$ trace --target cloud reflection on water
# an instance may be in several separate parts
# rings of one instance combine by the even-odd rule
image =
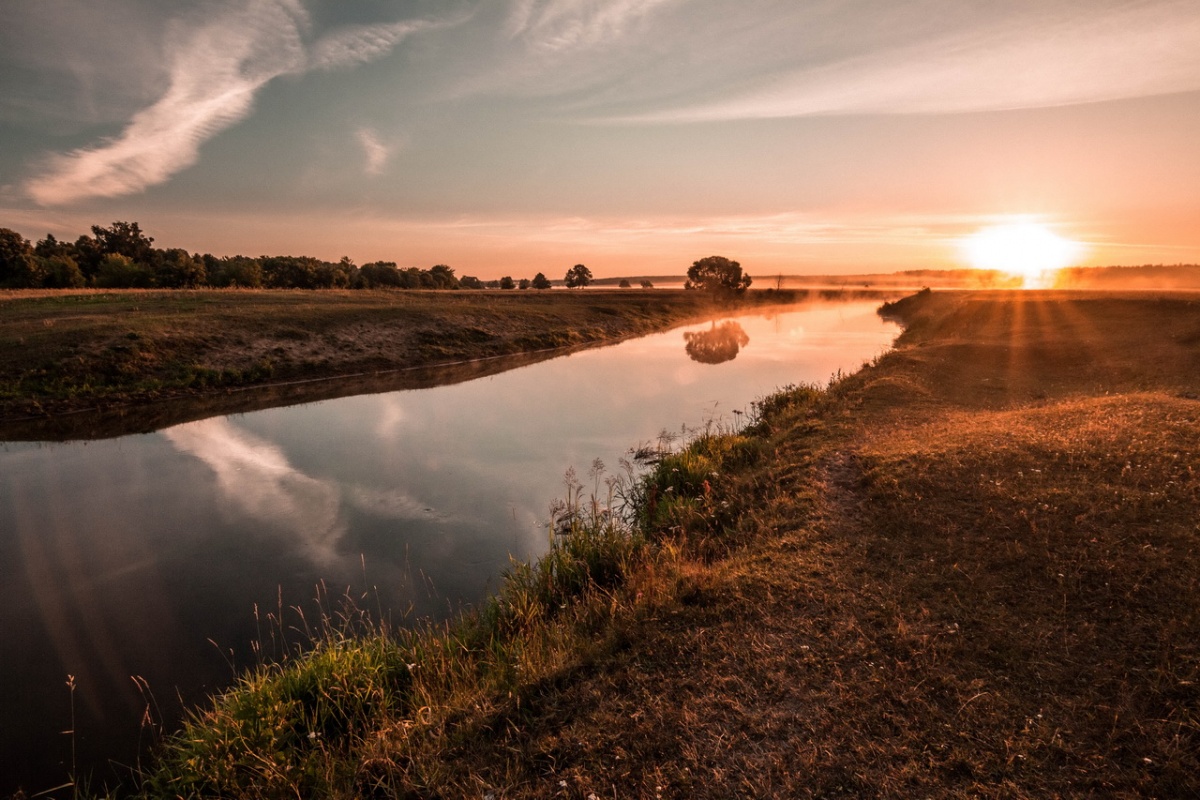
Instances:
[[[337,543],[347,532],[347,524],[341,512],[341,491],[334,482],[311,477],[293,467],[281,449],[269,442],[234,426],[227,418],[216,418],[184,424],[163,431],[162,435],[178,449],[199,459],[213,470],[221,497],[232,506],[234,511],[269,529],[289,532],[309,558],[321,565],[335,560]]]

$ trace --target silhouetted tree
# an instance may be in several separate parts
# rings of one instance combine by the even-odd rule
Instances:
[[[518,281],[518,290],[526,290],[530,288],[531,282],[528,278],[523,278]]]
[[[516,285],[514,279],[510,276],[503,276],[500,280],[500,288],[504,290],[510,290],[515,289]]]
[[[627,279],[621,279],[619,283],[619,288],[631,288],[631,282]]]
[[[195,258],[184,250],[176,249],[154,251],[153,262],[154,281],[156,285],[166,288],[193,288],[207,284],[207,272],[202,259]]]
[[[369,289],[385,287],[398,288],[402,286],[402,278],[395,262],[376,261],[365,264],[359,268],[356,285],[360,287]]]
[[[539,272],[533,278],[531,283],[532,289],[541,290],[550,289],[552,285],[550,281],[545,276],[543,273]]]
[[[484,289],[484,283],[477,277],[464,275],[459,280],[459,287],[465,289]]]
[[[139,264],[151,265],[153,257],[153,238],[145,236],[137,222],[125,222],[117,221],[107,228],[93,225],[91,229],[101,253],[122,255]]]
[[[101,261],[94,279],[95,286],[106,288],[148,288],[152,286],[154,276],[150,266],[135,261],[127,256],[113,253],[105,255]]]
[[[443,264],[439,264],[430,268],[429,275],[432,282],[432,288],[443,289],[457,289],[460,285],[460,281],[455,277],[454,270],[450,267]]]
[[[312,257],[274,256],[260,258],[264,284],[272,288],[288,288],[311,289],[318,288],[318,268],[321,262]]]
[[[79,288],[86,285],[86,280],[76,263],[72,258],[66,255],[56,255],[39,259],[40,285],[46,288]]]
[[[212,286],[221,287],[259,288],[263,286],[263,273],[262,266],[259,260],[239,255],[209,262],[206,256],[205,260],[209,267],[209,281]]]
[[[101,262],[105,255],[98,240],[86,235],[79,236],[72,246],[75,253],[74,257],[79,267],[88,281],[93,282]]]
[[[641,288],[648,289],[653,288],[653,283],[649,280],[641,280]]]
[[[591,271],[585,266],[581,264],[577,264],[568,270],[565,276],[564,280],[568,288],[573,288],[577,287],[584,288],[592,281],[593,277]]]
[[[59,240],[51,234],[48,233],[45,238],[37,242],[34,251],[37,256],[47,259],[55,257],[67,257],[74,260],[76,256],[76,251],[75,247],[72,243]]]
[[[688,270],[685,288],[708,291],[715,296],[727,296],[743,293],[752,283],[751,276],[743,274],[741,265],[737,262],[721,256],[711,256],[696,261]]]
[[[18,233],[10,229],[0,227],[0,287],[13,288],[28,288],[37,286],[39,281],[38,262],[31,243]]]

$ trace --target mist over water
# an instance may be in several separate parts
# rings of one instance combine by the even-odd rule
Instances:
[[[818,304],[712,321],[455,385],[361,396],[192,422],[148,434],[92,442],[0,444],[0,637],[9,647],[0,664],[0,796],[22,787],[30,794],[67,781],[71,753],[69,675],[76,676],[74,738],[80,770],[103,781],[126,772],[154,731],[142,725],[146,715],[170,729],[184,705],[220,689],[253,660],[250,642],[268,639],[265,615],[281,611],[290,624],[301,625],[293,605],[318,614],[312,599],[323,584],[328,608],[347,592],[365,609],[398,624],[422,616],[444,617],[495,589],[510,558],[534,559],[548,547],[549,504],[562,493],[566,468],[584,473],[597,457],[615,471],[621,455],[667,430],[736,418],[756,399],[788,383],[825,382],[837,371],[851,371],[889,346],[899,329],[875,315],[876,301]]]

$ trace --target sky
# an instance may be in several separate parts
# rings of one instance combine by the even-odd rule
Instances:
[[[577,262],[604,276],[682,274],[693,260],[715,254],[737,259],[750,275],[860,273],[964,266],[963,239],[990,225],[1029,219],[1080,245],[1079,264],[1200,263],[1200,3],[1191,0],[282,0],[5,0],[0,42],[0,223],[35,241],[49,233],[72,240],[96,224],[136,220],[158,245],[223,255],[308,255],[426,267],[440,262],[481,278],[562,274]]]

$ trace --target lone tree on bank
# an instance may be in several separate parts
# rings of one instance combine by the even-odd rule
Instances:
[[[565,283],[568,288],[585,287],[592,281],[593,276],[589,269],[585,266],[581,264],[577,264],[568,270],[564,279]]]
[[[743,293],[752,283],[751,277],[743,273],[740,263],[721,256],[710,256],[694,262],[687,272],[686,289],[698,289],[707,291],[718,298]]]
[[[542,272],[538,272],[532,280],[531,287],[537,290],[543,290],[550,289],[552,284],[545,276]]]

